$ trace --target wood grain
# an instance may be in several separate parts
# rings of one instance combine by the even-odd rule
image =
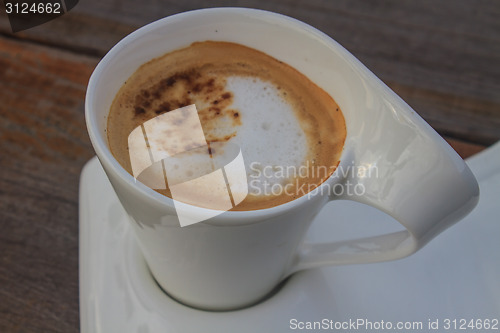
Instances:
[[[78,181],[82,165],[93,155],[84,124],[84,95],[88,79],[96,63],[96,59],[7,39],[0,37],[0,141],[1,145],[0,166],[0,218],[2,229],[0,236],[0,332],[77,332],[79,323],[78,290]]]
[[[480,152],[485,149],[485,146],[464,141],[448,137],[444,137],[445,139],[452,148],[464,159],[465,159],[474,155]]]

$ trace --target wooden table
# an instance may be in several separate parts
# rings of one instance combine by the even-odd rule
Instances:
[[[81,168],[94,154],[87,135],[84,119],[84,98],[87,81],[98,61],[120,39],[142,25],[171,14],[203,7],[202,0],[169,1],[82,0],[71,12],[44,25],[12,35],[3,7],[0,19],[0,332],[79,332],[78,277],[78,182]],[[242,0],[235,3],[242,6],[260,8],[282,13],[302,20],[329,34],[355,55],[414,108],[465,158],[500,140],[500,1],[435,0],[411,1]],[[232,1],[211,1],[212,6],[232,6]]]

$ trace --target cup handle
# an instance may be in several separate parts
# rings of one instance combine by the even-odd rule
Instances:
[[[341,195],[336,195],[330,190],[329,200],[347,199],[372,206],[388,214],[400,223],[406,230],[378,236],[335,242],[302,244],[292,262],[288,275],[299,270],[329,265],[369,263],[398,259],[414,253],[441,232],[468,214],[477,204],[479,196],[479,189],[476,179],[466,164],[450,146],[428,125],[424,121],[401,131],[404,122],[386,119],[385,131],[377,133],[376,139],[362,147],[356,142],[346,143],[346,146],[357,147],[346,154],[348,163],[340,164],[336,172],[341,172],[340,168],[348,166],[364,166],[365,172],[345,172],[339,183],[344,186],[358,186],[358,191],[346,191]],[[398,131],[401,141],[391,140],[391,134]],[[366,173],[371,170],[377,170],[376,175]]]

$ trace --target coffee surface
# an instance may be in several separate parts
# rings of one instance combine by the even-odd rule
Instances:
[[[136,178],[162,194],[184,202],[215,209],[227,209],[216,204],[218,196],[227,195],[228,187],[233,210],[252,210],[268,208],[285,203],[308,193],[328,178],[338,165],[346,135],[345,122],[341,111],[332,97],[295,69],[284,63],[259,51],[234,43],[207,41],[197,43],[154,59],[139,67],[120,89],[112,104],[108,118],[107,133],[110,150],[121,165]],[[227,165],[237,160],[244,164],[244,176],[235,181]],[[203,176],[225,170],[222,184],[216,179]],[[183,182],[192,184],[186,187],[176,186]],[[173,191],[174,186],[180,190]]]

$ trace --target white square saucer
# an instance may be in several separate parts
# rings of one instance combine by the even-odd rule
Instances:
[[[398,322],[423,324],[419,332],[436,331],[429,328],[429,322],[438,322],[440,331],[445,330],[446,319],[453,326],[447,331],[454,331],[453,320],[459,325],[462,319],[500,320],[500,143],[466,161],[478,179],[481,192],[479,204],[471,214],[436,238],[416,254],[404,259],[384,263],[330,267],[299,272],[291,277],[272,297],[250,308],[229,312],[206,312],[187,307],[169,298],[155,283],[137,247],[124,211],[96,158],[89,161],[82,171],[80,183],[80,320],[82,333],[176,332],[294,332],[316,321],[333,331],[353,331],[353,326],[335,329],[335,324],[357,322],[357,331],[372,330],[383,321],[387,328],[389,322],[394,330]],[[317,241],[347,238],[378,233],[394,229],[396,223],[382,213],[364,205],[344,201],[330,203],[317,217],[308,235],[309,240]]]

